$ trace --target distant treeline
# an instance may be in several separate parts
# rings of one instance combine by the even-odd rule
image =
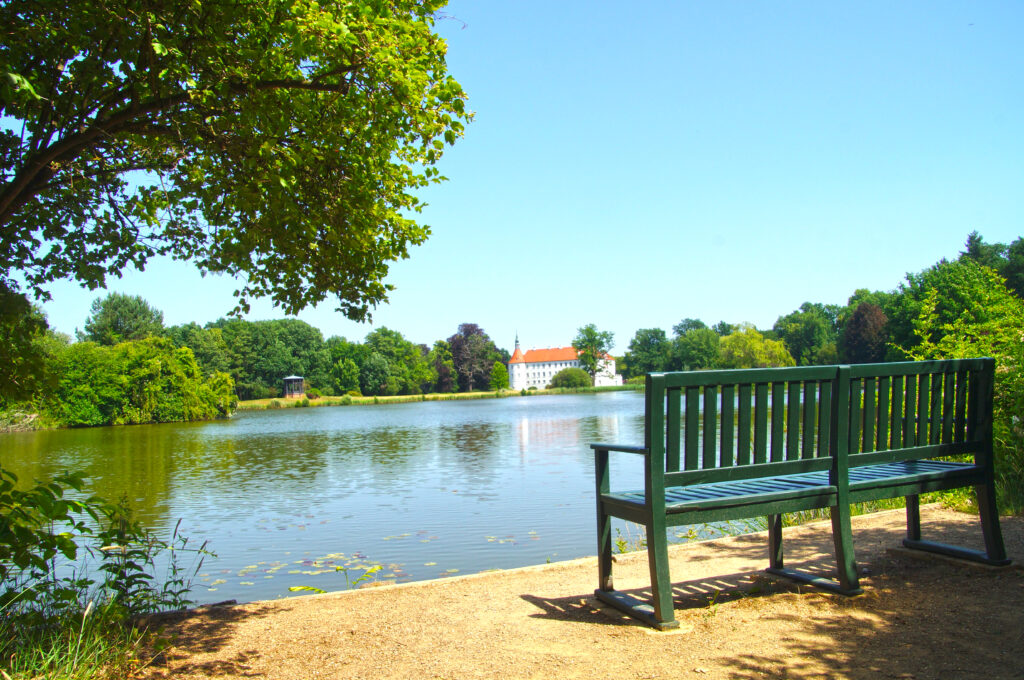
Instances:
[[[710,327],[699,319],[685,318],[672,328],[672,338],[659,328],[638,329],[617,368],[627,379],[658,371],[900,361],[917,357],[941,341],[955,322],[968,325],[989,322],[1002,311],[993,301],[1008,296],[1019,301],[1024,294],[1024,239],[1019,238],[1010,244],[987,244],[976,231],[969,235],[964,249],[956,261],[943,260],[920,273],[908,274],[905,281],[891,292],[856,289],[845,306],[807,301],[795,311],[779,317],[772,328],[759,330],[748,324],[720,322]]]
[[[351,393],[370,396],[482,390],[490,387],[495,363],[506,363],[510,355],[497,347],[480,327],[471,323],[461,324],[456,333],[445,340],[437,340],[431,347],[409,341],[399,332],[383,327],[371,331],[362,343],[335,336],[324,340],[319,330],[302,321],[291,319],[265,321],[221,320],[202,327],[192,324],[167,328],[164,332],[177,346],[190,348],[204,372],[222,371],[232,376],[239,399],[245,400],[278,397],[282,392],[282,378],[289,375],[304,376],[308,388],[324,395],[342,395]]]

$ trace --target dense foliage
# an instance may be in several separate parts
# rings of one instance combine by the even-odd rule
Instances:
[[[977,232],[972,232],[957,260],[943,260],[921,271],[909,273],[892,291],[855,290],[845,306],[806,302],[798,309],[779,317],[772,329],[758,330],[748,324],[716,323],[711,332],[700,319],[685,318],[673,328],[676,337],[670,341],[662,329],[639,329],[618,365],[628,380],[636,380],[648,371],[891,361],[940,358],[994,357],[997,361],[994,434],[999,505],[1003,511],[1024,512],[1024,299],[1024,236],[1008,244],[987,244]]]
[[[21,485],[14,474],[0,467],[0,673],[5,677],[88,677],[100,672],[126,677],[138,661],[131,653],[139,638],[130,617],[143,613],[178,608],[187,604],[190,581],[201,565],[206,545],[191,549],[187,539],[174,534],[169,541],[159,539],[133,520],[126,506],[91,497],[81,501],[83,480],[80,475],[66,474],[29,486]],[[178,557],[184,551],[198,557],[191,570],[181,568]],[[169,551],[167,573],[157,574],[158,556]]]
[[[1024,511],[1024,393],[1024,302],[1008,289],[1003,278],[993,270],[970,260],[960,264],[970,271],[970,279],[975,283],[970,299],[983,306],[984,312],[964,309],[951,321],[941,322],[940,309],[942,302],[937,288],[926,292],[915,325],[920,342],[909,353],[913,359],[963,358],[985,356],[994,357],[997,362],[993,420],[997,490],[1002,510],[1017,513]]]
[[[492,368],[489,386],[489,390],[503,390],[509,388],[509,375],[506,365],[500,361],[495,361]]]
[[[614,334],[609,331],[599,331],[594,324],[589,324],[578,329],[577,335],[572,342],[572,346],[577,352],[578,361],[581,368],[590,375],[591,383],[595,378],[601,361],[605,359],[614,342]]]
[[[491,371],[495,361],[507,362],[510,357],[506,352],[499,350],[482,328],[472,323],[464,323],[459,326],[457,333],[446,340],[451,350],[453,364],[458,381],[459,391],[470,391],[487,389],[490,383]]]
[[[192,260],[204,272],[223,272],[239,280],[238,305],[245,310],[251,297],[269,297],[289,314],[333,295],[341,312],[357,320],[386,298],[388,266],[426,238],[430,230],[408,217],[422,206],[412,192],[442,179],[434,166],[447,144],[455,143],[467,120],[462,87],[446,73],[446,44],[432,30],[442,0],[358,0],[160,3],[127,0],[114,6],[94,0],[59,4],[11,0],[0,4],[4,38],[0,46],[0,114],[6,122],[0,132],[0,281],[24,280],[38,298],[55,279],[72,279],[93,288],[131,264],[141,268],[156,253]]]
[[[45,339],[48,326],[44,315],[22,295],[10,289],[0,280],[0,410],[12,403],[28,399],[45,387],[45,370],[46,354]]]
[[[79,339],[95,342],[104,345],[113,345],[125,341],[143,339],[152,335],[159,335],[163,330],[163,313],[153,308],[141,296],[132,296],[113,292],[103,298],[97,298],[91,305],[90,314],[85,321],[84,332],[79,334]]]
[[[553,376],[549,385],[550,388],[577,388],[588,387],[592,385],[592,378],[586,371],[580,368],[570,367],[561,370]]]
[[[46,406],[60,425],[85,426],[207,420],[230,415],[237,401],[230,376],[223,373],[202,374],[190,348],[177,348],[166,338],[151,337],[143,340],[122,343],[109,347],[85,341],[68,345],[53,358],[53,369],[58,377],[54,391],[46,399]]]

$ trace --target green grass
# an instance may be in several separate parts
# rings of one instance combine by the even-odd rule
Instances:
[[[122,607],[109,600],[98,606],[87,604],[85,609],[75,613],[51,614],[32,626],[21,624],[10,618],[0,615],[0,676],[7,680],[30,680],[44,679],[77,680],[127,678],[146,664],[142,651],[148,634],[131,624]]]

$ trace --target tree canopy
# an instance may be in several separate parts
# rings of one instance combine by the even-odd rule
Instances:
[[[589,374],[592,382],[596,376],[600,363],[611,348],[614,338],[613,332],[607,331],[599,331],[594,324],[589,324],[578,329],[578,333],[572,343],[573,348],[577,351],[578,361],[581,368]]]
[[[646,373],[666,370],[669,359],[670,345],[664,330],[655,328],[638,329],[628,346],[627,361],[632,375],[641,375]]]
[[[433,32],[434,17],[444,0],[323,0],[320,4],[279,0],[242,4],[225,0],[156,3],[131,0],[113,4],[92,0],[63,4],[11,0],[0,4],[0,113],[5,123],[0,132],[0,282],[25,282],[36,296],[45,298],[48,283],[68,278],[94,289],[130,265],[140,268],[157,253],[193,261],[202,272],[224,273],[239,279],[238,309],[247,311],[250,298],[268,296],[288,314],[333,295],[341,312],[353,319],[365,319],[371,307],[386,299],[388,266],[426,238],[430,230],[407,216],[422,207],[412,192],[442,179],[434,165],[468,120],[462,87],[446,72],[446,43]]]
[[[834,305],[825,305],[818,303],[805,302],[799,309],[787,315],[779,317],[772,329],[783,342],[798,365],[818,365],[834,363],[837,357],[837,319],[840,308]]]
[[[713,330],[704,326],[694,326],[682,333],[677,333],[682,326],[677,324],[674,328],[678,335],[671,343],[669,367],[673,370],[691,370],[716,368],[718,366],[720,350],[720,336]]]
[[[500,361],[495,361],[492,368],[489,386],[490,390],[501,390],[508,389],[509,385],[509,376],[505,364]]]
[[[507,357],[503,356],[489,336],[475,323],[464,323],[459,325],[458,332],[447,339],[460,391],[469,391],[486,389],[490,383],[492,367],[495,361],[507,361]]]
[[[109,293],[105,298],[97,298],[92,304],[84,326],[84,333],[80,333],[80,339],[95,342],[102,345],[113,345],[126,341],[143,339],[150,336],[163,334],[163,313],[153,308],[141,296],[116,293]]]
[[[782,341],[767,339],[750,324],[739,324],[734,332],[721,339],[721,366],[725,368],[750,368],[795,366],[795,362]]]
[[[29,398],[44,385],[46,371],[46,349],[43,340],[46,336],[48,325],[45,316],[22,295],[9,290],[0,280],[0,408],[10,401],[16,401]]]
[[[549,385],[550,388],[577,388],[588,387],[592,385],[592,378],[585,370],[575,367],[570,367],[561,370],[553,376]]]

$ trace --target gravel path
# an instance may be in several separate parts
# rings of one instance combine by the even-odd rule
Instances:
[[[899,547],[905,525],[902,510],[853,518],[855,542],[865,595],[847,599],[767,578],[760,572],[767,564],[766,535],[754,534],[682,546],[672,549],[672,573],[679,630],[658,633],[597,604],[591,593],[596,583],[596,558],[433,581],[206,609],[162,617],[150,625],[163,629],[169,645],[140,676],[148,678],[264,678],[276,680],[334,678],[794,678],[912,678],[917,679],[1024,678],[1024,517],[1003,518],[1003,532],[1014,566],[999,570],[910,554]],[[786,529],[787,565],[828,572],[831,567],[830,525],[826,522]],[[977,517],[928,506],[922,516],[925,537],[978,548],[981,534]],[[641,553],[617,556],[616,587],[626,590],[647,587],[646,557]]]

